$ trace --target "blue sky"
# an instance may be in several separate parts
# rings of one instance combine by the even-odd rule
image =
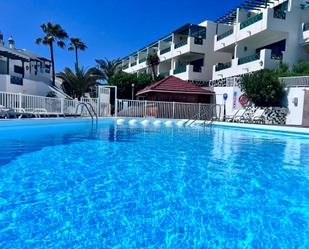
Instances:
[[[41,36],[40,24],[49,21],[61,24],[66,31],[73,37],[79,37],[87,44],[88,50],[80,53],[80,64],[88,67],[96,65],[94,59],[106,57],[110,59],[123,57],[148,44],[186,23],[198,23],[207,19],[214,20],[229,11],[243,1],[239,0],[164,0],[152,1],[140,0],[43,0],[0,0],[0,7],[1,11],[0,20],[0,30],[4,34],[6,42],[9,36],[12,35],[18,48],[24,48],[40,54],[49,57],[49,51],[47,47],[36,45],[34,42],[36,38]],[[56,66],[57,70],[61,70],[66,66],[72,67],[74,63],[74,58],[73,53],[65,50],[56,49],[55,54]]]

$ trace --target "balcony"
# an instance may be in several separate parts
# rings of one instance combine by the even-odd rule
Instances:
[[[220,35],[217,36],[217,41],[219,41],[231,35],[232,33],[233,35],[233,29],[231,29],[225,32]]]
[[[137,62],[133,62],[129,65],[132,67],[137,65]]]
[[[240,23],[238,23],[233,26],[233,30],[227,31],[221,34],[221,33],[218,34],[214,42],[214,50],[218,52],[228,52],[233,51],[237,41],[238,43],[247,39],[251,40],[247,43],[253,43],[256,37],[259,41],[272,39],[276,40],[279,36],[284,37],[290,28],[286,23],[288,22],[291,17],[290,12],[283,12],[277,11],[275,15],[273,7],[267,9],[263,10],[263,12],[252,17]]]
[[[301,37],[300,43],[303,45],[304,45],[308,46],[309,42],[309,23],[304,23],[303,25],[302,32],[303,30]]]
[[[173,73],[174,75],[186,72],[187,65],[179,65],[174,69]]]
[[[205,80],[207,77],[207,75],[204,67],[197,67],[187,64],[189,65],[182,65],[178,66],[175,70],[171,70],[170,73],[170,75],[174,75],[179,78],[184,80],[201,81],[205,81]]]
[[[171,47],[168,47],[160,50],[160,55],[166,54],[167,53],[171,51]]]
[[[184,46],[188,44],[188,40],[186,39],[180,41],[176,43],[175,42],[174,48],[176,49]]]
[[[139,59],[139,63],[143,63],[146,62],[147,58],[145,57]]]
[[[221,63],[220,63],[215,66],[215,70],[216,72],[219,71],[229,68],[232,66],[232,62],[230,61],[231,62]]]
[[[224,78],[231,77],[257,71],[263,69],[273,69],[277,68],[280,59],[282,59],[282,56],[274,56],[271,50],[265,49],[260,51],[260,53],[240,58],[235,58],[230,62],[219,64],[213,67],[213,80],[218,80]]]
[[[193,37],[188,37],[187,39],[183,40],[180,41],[174,44],[174,48],[172,51],[172,55],[175,56],[179,56],[181,55],[190,53],[203,54],[206,52],[206,44],[205,39]]]
[[[167,77],[170,75],[170,72],[161,72],[159,75],[162,77],[166,78]]]
[[[259,60],[260,58],[260,53],[256,53],[256,54],[248,56],[241,58],[238,59],[238,65],[240,65],[252,62],[253,61]]]
[[[261,21],[263,18],[263,13],[259,13],[261,14],[258,14],[255,16],[241,23],[240,24],[240,30],[252,25],[257,22]]]

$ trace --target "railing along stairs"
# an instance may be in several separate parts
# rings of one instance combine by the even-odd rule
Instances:
[[[93,121],[95,117],[97,122],[98,120],[98,116],[93,107],[90,103],[82,102],[83,103],[79,103],[76,108],[76,112],[75,110],[76,115],[78,114],[78,110],[81,105],[81,113],[83,113],[83,108],[85,107],[90,116]]]

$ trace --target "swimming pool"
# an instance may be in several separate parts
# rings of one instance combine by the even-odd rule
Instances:
[[[166,127],[117,125],[112,119],[102,121],[93,126],[89,120],[68,121],[9,121],[0,124],[0,248],[272,248],[308,248],[309,218],[309,138],[222,127]]]

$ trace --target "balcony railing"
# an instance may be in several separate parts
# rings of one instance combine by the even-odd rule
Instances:
[[[256,54],[248,56],[241,58],[238,59],[238,65],[246,64],[247,63],[261,59],[260,58],[260,53],[256,53]]]
[[[176,43],[174,46],[175,49],[179,48],[183,46],[187,45],[188,42],[187,39],[183,39],[185,40],[182,40]]]
[[[139,61],[139,63],[142,63],[146,61],[147,59],[145,56],[144,58],[140,58]]]
[[[170,72],[161,72],[160,75],[161,77],[165,77],[164,78],[169,76],[170,74]]]
[[[128,69],[129,67],[128,63],[127,65],[125,65],[121,68],[125,69]]]
[[[285,20],[286,18],[286,13],[288,9],[288,0],[279,5],[274,8],[274,12],[273,17],[278,19],[282,19]]]
[[[167,47],[167,48],[160,50],[160,55],[167,53],[171,51],[171,47]]]
[[[11,74],[10,79],[11,84],[19,85],[23,85],[23,78],[15,76],[12,76]]]
[[[137,62],[133,62],[130,64],[131,66],[132,67],[137,65]]]
[[[245,21],[240,24],[240,29],[243,29],[257,22],[262,20],[263,18],[263,13],[260,13],[253,17],[248,19],[248,20]]]
[[[175,74],[179,74],[185,72],[186,72],[186,70],[187,66],[185,65],[178,65],[174,70],[173,74],[174,73]]]
[[[219,71],[229,68],[231,68],[232,64],[232,62],[228,62],[224,63],[220,63],[216,65],[215,70],[216,72]]]
[[[233,29],[231,29],[217,36],[217,41],[224,39],[226,37],[231,36],[229,35],[233,34]]]
[[[305,23],[303,27],[303,30],[304,32],[309,30],[309,23]]]

